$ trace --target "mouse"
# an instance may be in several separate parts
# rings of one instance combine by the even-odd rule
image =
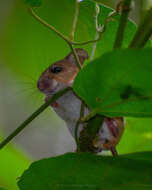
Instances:
[[[75,58],[72,52],[71,52],[62,59],[50,65],[47,69],[43,71],[39,78],[37,82],[37,87],[40,92],[44,94],[46,101],[52,97],[53,95],[67,87],[71,87],[71,90],[66,93],[50,105],[60,118],[65,121],[69,131],[74,138],[75,127],[80,115],[81,104],[81,100],[74,92],[72,88],[75,78],[79,71]],[[113,118],[105,117],[104,121],[99,132],[98,137],[93,141],[93,145],[98,152],[105,150],[110,150],[115,157],[117,155],[116,146],[119,142],[123,134],[124,130],[124,117],[117,117]],[[88,52],[81,48],[75,48],[76,52],[82,66],[86,59],[88,59]],[[84,111],[84,116],[87,116],[90,112],[90,110],[86,105]],[[78,129],[78,138],[80,133],[83,129],[83,124],[81,122]]]

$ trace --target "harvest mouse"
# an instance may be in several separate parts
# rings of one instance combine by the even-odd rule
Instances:
[[[72,85],[76,76],[79,71],[79,70],[74,57],[72,53],[69,53],[65,58],[61,60],[56,62],[53,64],[42,73],[37,83],[37,86],[41,93],[42,92],[45,96],[45,101],[47,101],[52,95],[65,88],[69,86],[72,87]],[[99,149],[100,151],[105,150],[110,150],[114,154],[112,155],[117,155],[117,153],[115,149],[115,147],[118,143],[123,133],[124,127],[124,122],[122,117],[118,117],[114,118],[105,118],[104,123],[103,123],[99,132],[99,138],[95,139],[94,142],[94,147]],[[51,106],[54,110],[66,123],[69,130],[73,137],[74,137],[74,131],[76,124],[77,120],[79,119],[81,104],[81,100],[75,95],[71,87],[71,90],[56,100]],[[88,55],[86,51],[80,48],[77,48],[76,51],[77,54],[81,64],[83,64],[84,60],[88,58]],[[90,111],[88,107],[86,105],[84,115],[86,116]],[[83,128],[84,127],[81,123],[79,127],[78,135],[79,137],[80,132]]]

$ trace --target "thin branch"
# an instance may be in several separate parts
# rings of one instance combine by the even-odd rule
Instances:
[[[7,138],[0,143],[0,149],[1,149],[6,145],[16,136],[30,123],[41,113],[52,103],[61,96],[66,93],[70,90],[72,89],[68,87],[52,96],[48,101],[41,106],[31,115],[20,125],[19,126],[16,130],[11,133]]]
[[[95,11],[96,9],[95,13],[96,11],[95,18],[95,24],[96,28],[95,41],[93,45],[91,54],[90,59],[90,61],[92,61],[95,53],[97,42],[96,40],[99,38],[99,34],[100,30],[98,22],[98,16],[100,12],[100,8],[98,4],[96,2],[95,7]]]
[[[134,48],[139,47],[137,48],[143,47],[144,47],[144,46],[147,42],[151,36],[152,34],[152,7],[146,14],[144,18],[139,26],[137,31],[134,37],[129,46],[129,48]]]
[[[69,43],[69,47],[70,47],[73,54],[75,58],[76,62],[77,65],[80,70],[81,70],[82,67],[78,56],[75,49],[73,45]]]
[[[92,43],[94,43],[100,40],[101,39],[101,35],[97,38],[99,39],[85,41],[83,42],[73,42],[75,41],[71,42],[73,45],[79,45],[77,46],[86,45]]]
[[[130,13],[131,1],[133,0],[123,0],[121,5],[122,9],[121,18],[120,16],[120,21],[117,32],[115,41],[114,46],[114,48],[121,48],[123,42],[124,36],[125,31],[128,19],[129,11]]]
[[[82,123],[86,122],[90,120],[97,115],[97,111],[95,110],[91,112],[84,118],[81,118],[80,122]]]
[[[69,38],[64,35],[60,32],[56,30],[56,28],[49,24],[44,20],[39,17],[31,7],[30,6],[29,10],[32,16],[38,21],[46,27],[53,31],[54,32],[60,37],[66,41],[67,43],[71,43],[70,42]]]
[[[75,0],[75,13],[73,21],[72,28],[70,36],[70,39],[73,40],[74,38],[76,27],[77,22],[78,18],[79,10],[79,1],[77,0]]]
[[[66,41],[70,47],[76,60],[76,62],[78,66],[79,69],[81,69],[81,64],[78,57],[74,47],[73,47],[72,43],[69,38],[65,36],[54,28],[53,26],[49,24],[44,20],[39,17],[34,11],[32,8],[29,8],[31,15],[38,21],[45,26],[53,31],[60,37]]]

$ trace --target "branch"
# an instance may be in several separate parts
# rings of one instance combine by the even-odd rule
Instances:
[[[68,92],[71,88],[68,87],[52,96],[48,101],[41,106],[30,116],[20,125],[19,126],[17,129],[4,140],[0,143],[0,149],[1,149],[7,144],[16,136],[30,123],[41,113],[51,104],[57,99],[64,94]]]
[[[71,43],[69,43],[69,47],[70,47],[73,54],[75,58],[76,62],[77,65],[80,70],[81,70],[82,67],[78,56],[74,47]]]
[[[95,24],[96,28],[95,41],[93,45],[91,54],[89,62],[90,61],[92,61],[95,53],[97,42],[96,40],[99,38],[99,32],[101,32],[100,29],[98,22],[98,16],[100,12],[100,8],[98,4],[96,2],[95,7],[96,12],[95,17]]]
[[[75,13],[72,26],[71,34],[70,35],[70,39],[73,40],[74,38],[75,31],[78,18],[79,10],[79,1],[77,0],[75,0]]]
[[[152,34],[152,7],[146,14],[142,22],[141,22],[135,35],[129,46],[129,48],[139,48],[144,47],[144,46],[147,42],[151,36]]]
[[[56,28],[49,24],[44,20],[37,15],[34,10],[30,7],[29,10],[31,14],[35,19],[46,27],[53,31],[54,32],[60,37],[68,43],[70,43],[70,39],[69,41],[68,37],[64,36],[61,32],[57,31]]]
[[[121,48],[123,42],[125,30],[127,24],[129,12],[130,11],[131,3],[132,0],[123,0],[121,5],[122,9],[121,18],[120,16],[120,21],[117,32],[116,37],[114,44],[114,49],[117,48]]]

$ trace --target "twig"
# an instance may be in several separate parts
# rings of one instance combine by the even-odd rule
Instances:
[[[114,49],[117,48],[121,48],[123,42],[124,36],[125,31],[128,19],[129,11],[130,11],[131,3],[132,0],[123,0],[122,3],[121,8],[122,6],[122,11],[120,19],[120,21],[117,32],[116,37],[114,44]]]
[[[56,30],[56,28],[49,24],[44,20],[37,15],[34,10],[30,7],[29,10],[32,16],[38,21],[46,27],[50,29],[56,33],[56,34],[67,42],[70,43],[70,40],[67,38],[69,37],[67,37],[60,32]]]
[[[139,26],[137,31],[134,37],[129,46],[129,48],[134,48],[139,47],[137,48],[143,47],[144,47],[144,46],[147,42],[152,34],[152,7],[146,14],[143,20]]]
[[[76,62],[77,64],[79,69],[81,69],[81,65],[78,57],[74,47],[73,46],[71,40],[67,37],[63,35],[63,34],[56,30],[56,28],[55,28],[51,25],[46,22],[46,21],[42,19],[36,14],[32,8],[29,8],[31,15],[38,21],[46,27],[53,31],[60,37],[67,42],[70,47],[72,52],[73,52],[74,58],[75,56]]]
[[[79,10],[79,1],[77,0],[75,0],[75,12],[73,21],[72,28],[70,36],[70,39],[73,40],[74,38],[76,27],[77,22],[78,18]]]
[[[93,45],[91,54],[90,59],[90,61],[92,61],[95,53],[97,42],[96,40],[99,38],[99,32],[101,32],[99,27],[98,20],[98,16],[100,12],[100,8],[98,4],[96,2],[95,7],[95,11],[96,9],[95,13],[96,11],[95,18],[95,24],[96,28],[95,41]]]
[[[96,116],[97,112],[98,111],[93,110],[95,111],[90,112],[85,118],[81,118],[81,123],[87,122],[88,121],[94,117]]]
[[[79,58],[73,45],[69,43],[69,47],[70,47],[73,54],[75,58],[78,68],[81,69],[82,68]]]
[[[101,35],[97,38],[99,39],[94,40],[90,40],[82,42],[74,42],[76,41],[70,42],[74,45],[79,45],[77,46],[85,45],[99,41],[101,39]]]
[[[1,149],[7,144],[16,136],[30,123],[41,113],[52,103],[61,96],[66,93],[70,90],[72,89],[68,87],[52,96],[48,101],[41,106],[30,116],[20,125],[19,126],[16,130],[11,133],[7,138],[0,143],[0,149]]]

